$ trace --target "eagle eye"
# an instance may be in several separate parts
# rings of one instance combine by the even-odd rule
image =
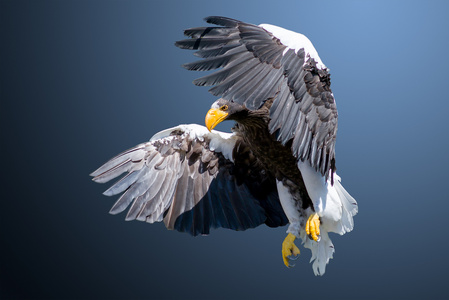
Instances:
[[[220,110],[225,111],[228,109],[228,105],[224,105],[220,107]]]

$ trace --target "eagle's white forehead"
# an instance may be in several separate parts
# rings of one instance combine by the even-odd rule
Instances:
[[[220,99],[216,101],[211,105],[211,108],[217,109],[221,108],[220,107],[219,103]]]

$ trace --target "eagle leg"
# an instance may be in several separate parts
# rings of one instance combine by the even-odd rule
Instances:
[[[283,260],[285,265],[290,268],[295,266],[295,264],[291,264],[291,261],[294,260],[298,259],[300,252],[299,248],[293,243],[296,238],[293,234],[289,233],[282,243],[282,254]]]
[[[313,213],[308,219],[306,225],[306,232],[309,237],[310,238],[317,242],[320,240],[320,219],[317,213]]]

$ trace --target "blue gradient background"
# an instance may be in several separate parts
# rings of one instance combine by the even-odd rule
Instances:
[[[438,299],[449,297],[449,239],[448,153],[449,143],[448,122],[449,98],[447,93],[449,62],[449,1],[65,1],[2,1],[0,5],[0,69],[1,73],[0,104],[2,190],[0,227],[1,235],[0,298],[135,299]],[[92,183],[87,175],[112,156],[151,137],[157,131],[182,123],[203,123],[205,113],[215,98],[204,88],[195,87],[190,81],[202,74],[185,71],[180,65],[195,59],[191,52],[175,48],[174,42],[183,38],[182,29],[204,25],[202,18],[210,15],[223,15],[254,23],[271,23],[306,34],[312,41],[332,74],[332,88],[338,104],[340,118],[337,145],[337,167],[345,188],[358,200],[360,213],[355,217],[355,230],[344,236],[332,235],[336,250],[324,277],[314,277],[310,263],[310,251],[304,248],[295,269],[286,269],[281,260],[281,245],[286,228],[271,229],[265,226],[243,232],[217,229],[209,237],[195,237],[166,230],[163,225],[124,221],[124,214],[113,216],[107,214],[115,199],[101,196],[107,186]],[[221,129],[229,128],[231,124],[223,124]]]

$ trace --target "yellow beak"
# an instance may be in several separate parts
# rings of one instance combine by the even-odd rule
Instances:
[[[205,120],[205,124],[209,131],[211,131],[217,125],[225,119],[228,115],[229,114],[219,109],[211,108],[206,115]]]

